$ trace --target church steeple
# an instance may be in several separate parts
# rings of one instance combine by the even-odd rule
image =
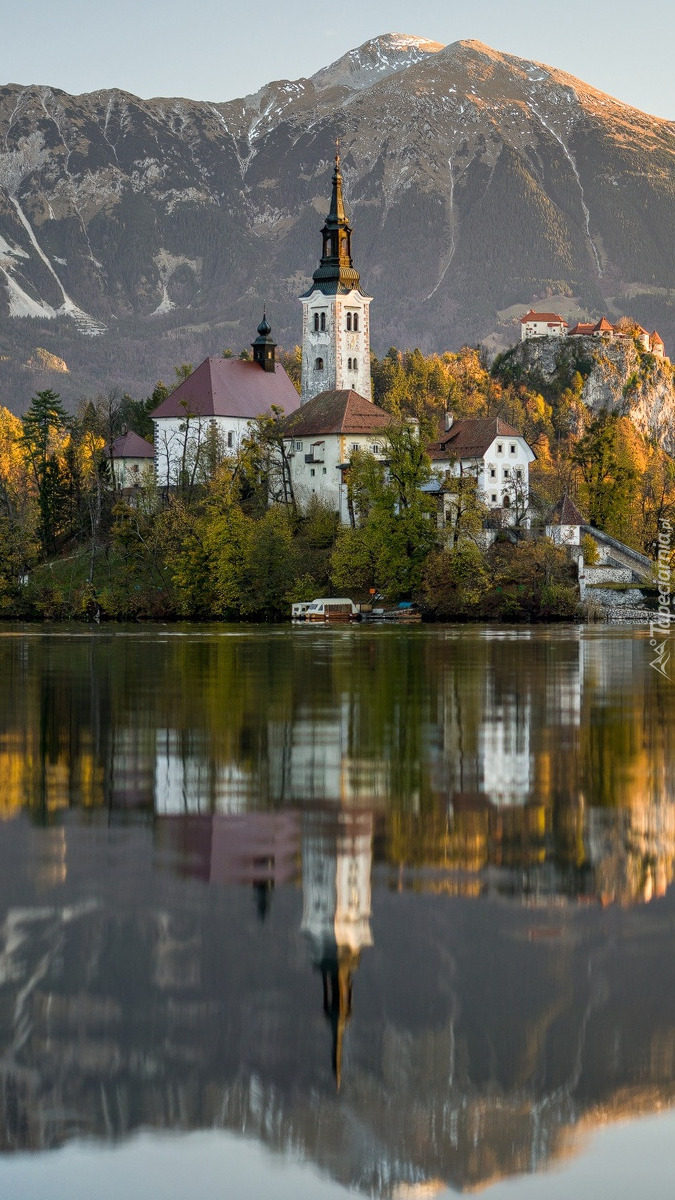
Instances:
[[[322,230],[322,255],[310,289],[301,297],[303,316],[301,399],[303,403],[326,390],[354,390],[367,399],[371,399],[369,318],[370,298],[363,289],[352,256],[352,228],[345,210],[339,148],[335,156],[330,205]]]
[[[313,275],[314,284],[326,295],[334,294],[339,290],[360,290],[360,279],[358,271],[354,268],[352,258],[352,228],[346,215],[343,196],[343,184],[338,150],[335,157],[330,208],[322,229],[323,249],[320,265]]]

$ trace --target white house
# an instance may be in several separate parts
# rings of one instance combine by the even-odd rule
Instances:
[[[343,475],[352,454],[357,450],[369,452],[384,460],[384,436],[392,417],[370,401],[351,390],[331,390],[309,400],[286,418],[283,425],[285,450],[290,467],[290,476],[296,501],[305,507],[313,495],[317,495],[339,513],[342,521],[348,523],[347,490]]]
[[[519,431],[499,418],[454,419],[451,413],[446,413],[446,431],[441,438],[427,447],[434,476],[439,482],[466,474],[473,475],[478,493],[488,508],[506,515],[507,523],[515,524],[519,519],[526,527],[529,523],[526,512],[529,495],[529,465],[537,456]],[[452,491],[450,485],[446,489],[446,503],[452,504]]]
[[[569,325],[559,314],[542,312],[536,312],[530,310],[520,319],[521,327],[521,340],[524,341],[533,338],[546,336],[551,337],[565,337]]]
[[[336,154],[330,209],[322,230],[322,256],[310,288],[301,298],[303,310],[301,395],[303,403],[322,393],[332,390],[351,390],[371,400],[369,322],[369,307],[372,299],[361,288],[359,274],[352,261],[352,229],[345,214],[339,158]]]
[[[285,370],[275,359],[275,346],[269,325],[264,315],[253,348],[253,359],[209,357],[150,414],[154,424],[155,464],[158,485],[175,486],[185,472],[198,478],[200,461],[205,459],[212,436],[217,436],[219,452],[235,451],[253,420],[277,406],[287,414],[298,408],[300,402],[298,394]]]
[[[138,486],[147,479],[149,474],[154,474],[154,466],[155,450],[153,445],[132,430],[121,435],[105,448],[104,454],[110,463],[110,474],[114,481],[114,486],[120,489],[125,489]]]

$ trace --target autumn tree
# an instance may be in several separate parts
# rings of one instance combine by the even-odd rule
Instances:
[[[70,435],[70,420],[61,403],[59,395],[49,389],[35,394],[23,419],[23,430],[21,442],[36,491],[40,516],[39,534],[43,550],[47,554],[54,551],[58,534],[62,529],[68,502],[68,476],[65,454]]]

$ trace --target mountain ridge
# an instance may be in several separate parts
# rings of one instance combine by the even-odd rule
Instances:
[[[364,43],[306,79],[273,81],[249,96],[219,103],[167,97],[145,100],[113,88],[76,96],[38,85],[0,87],[0,338],[0,384],[16,407],[25,384],[13,366],[35,340],[74,365],[69,387],[86,391],[109,382],[145,390],[180,357],[196,360],[223,344],[247,344],[267,300],[278,341],[291,347],[300,337],[299,296],[317,263],[335,140],[339,136],[346,196],[355,231],[356,263],[375,298],[372,335],[378,353],[392,343],[436,351],[478,341],[496,350],[516,339],[513,306],[566,303],[573,316],[627,313],[662,333],[670,350],[675,343],[675,254],[669,234],[675,215],[675,123],[643,113],[564,72],[466,39],[444,47],[410,35],[388,34]]]

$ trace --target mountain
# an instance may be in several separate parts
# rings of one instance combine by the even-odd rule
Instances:
[[[57,379],[65,398],[117,385],[143,395],[177,363],[250,343],[265,302],[279,343],[290,348],[300,339],[299,293],[305,289],[320,254],[319,232],[328,203],[335,139],[339,137],[348,206],[355,230],[355,257],[365,286],[374,297],[372,335],[376,353],[396,344],[437,351],[480,340],[495,350],[517,339],[516,315],[541,299],[567,317],[627,313],[664,336],[667,352],[675,351],[675,242],[675,124],[643,114],[560,71],[463,40],[446,47],[415,37],[389,33],[364,44],[308,79],[274,81],[252,96],[220,104],[176,98],[144,100],[113,89],[75,97],[45,86],[0,88],[0,374],[2,400],[24,406],[31,389],[24,365],[38,345],[68,362],[71,375]]]

